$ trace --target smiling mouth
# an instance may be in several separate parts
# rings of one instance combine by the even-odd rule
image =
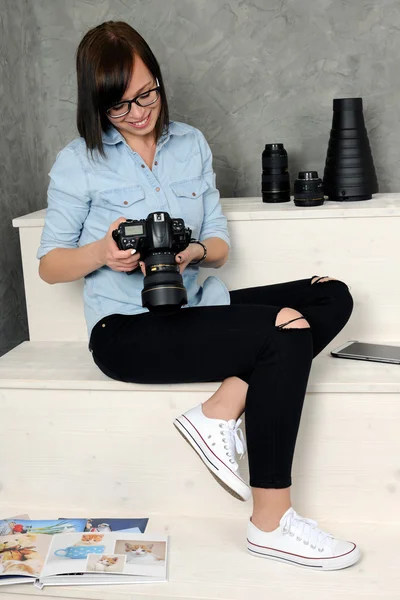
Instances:
[[[145,119],[142,120],[137,122],[129,122],[130,125],[134,127],[142,127],[147,124],[150,119],[151,112],[150,112]]]

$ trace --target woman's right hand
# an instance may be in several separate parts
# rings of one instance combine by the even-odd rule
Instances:
[[[107,266],[113,270],[117,271],[126,272],[132,271],[139,266],[140,253],[133,250],[120,250],[112,236],[112,231],[118,228],[119,224],[126,221],[126,218],[121,217],[111,224],[106,235],[100,241],[100,246],[101,260],[102,264]]]

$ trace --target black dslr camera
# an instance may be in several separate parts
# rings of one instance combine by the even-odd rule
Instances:
[[[128,220],[120,224],[118,228],[111,233],[120,250],[136,249],[144,262],[146,271],[142,293],[142,305],[151,311],[164,313],[179,309],[182,305],[187,304],[187,294],[180,271],[179,266],[175,260],[176,254],[185,249],[189,244],[191,237],[192,230],[186,227],[182,218],[171,218],[167,212],[155,212],[149,214],[147,219],[135,220]]]

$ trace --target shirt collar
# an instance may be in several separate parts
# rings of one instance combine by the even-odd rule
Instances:
[[[181,136],[187,134],[191,129],[191,127],[183,123],[172,121],[170,121],[168,133],[164,132],[161,136],[158,142],[159,143],[166,141],[172,135],[176,135]],[[111,128],[106,132],[102,132],[102,139],[104,144],[111,145],[115,145],[119,143],[124,141],[124,139],[120,132],[112,125]]]

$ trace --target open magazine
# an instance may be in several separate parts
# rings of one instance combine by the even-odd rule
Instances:
[[[11,521],[12,533],[0,537],[0,585],[35,582],[36,586],[81,584],[159,582],[167,580],[167,536],[142,533],[147,524],[148,519],[108,519],[75,520],[61,519],[57,522],[29,521]],[[55,523],[59,523],[58,527],[64,526],[63,532],[51,534],[36,532],[44,527],[56,527]],[[117,530],[122,524],[128,527],[123,530]],[[3,526],[9,520],[0,522]],[[71,532],[72,526],[78,529]]]

